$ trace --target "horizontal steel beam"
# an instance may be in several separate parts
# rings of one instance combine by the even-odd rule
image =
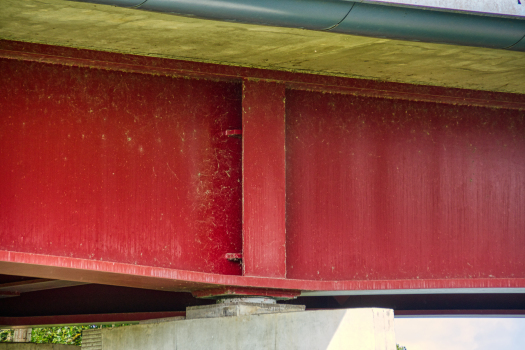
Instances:
[[[52,279],[27,279],[22,281],[8,283],[4,283],[0,284],[0,293],[13,293],[17,294],[44,290],[60,288],[82,285],[87,283],[80,282],[68,281]]]
[[[210,289],[222,286],[231,286],[276,289],[296,291],[331,291],[336,295],[336,291],[367,291],[371,293],[374,291],[440,289],[471,289],[475,290],[492,289],[525,289],[525,278],[472,278],[373,280],[315,280],[226,275],[205,273],[199,272],[103,261],[99,261],[6,251],[0,250],[0,270],[7,274],[27,276],[37,276],[45,278],[53,276],[60,279],[129,287],[136,287],[166,291],[186,291]]]
[[[1,194],[9,203],[0,210],[0,272],[8,274],[170,291],[198,291],[226,287],[313,292],[334,295],[390,293],[406,290],[419,293],[483,292],[524,293],[522,183],[525,95],[455,89],[273,71],[59,48],[1,41],[0,62],[6,84],[1,84],[2,128],[0,156],[3,160]],[[227,130],[242,130],[242,138],[227,137]],[[246,158],[242,173],[242,142]]]
[[[304,291],[300,295],[306,297],[311,296],[347,296],[370,295],[410,295],[433,294],[433,295],[440,294],[525,294],[525,288],[516,287],[518,288],[441,288],[399,289],[377,290],[365,290],[343,291],[336,290],[328,291]]]

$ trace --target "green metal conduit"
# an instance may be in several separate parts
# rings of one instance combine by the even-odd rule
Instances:
[[[307,29],[383,38],[504,49],[519,51],[525,51],[525,18],[496,16],[478,13],[441,10],[430,8],[410,6],[402,6],[383,3],[357,2],[338,0],[75,0],[78,1],[112,5],[200,18],[243,23]]]

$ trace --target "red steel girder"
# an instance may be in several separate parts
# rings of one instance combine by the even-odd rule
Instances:
[[[197,290],[227,286],[319,291],[467,288],[525,288],[524,157],[524,95],[454,89],[235,67],[0,41],[0,60],[2,75],[0,155],[1,159],[0,264],[1,273],[166,290]],[[242,130],[242,140],[225,136],[227,130]],[[242,254],[244,277],[237,259],[227,259],[228,254]],[[241,178],[241,144],[244,170]]]

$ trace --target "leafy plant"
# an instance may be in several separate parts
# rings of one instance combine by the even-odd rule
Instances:
[[[14,334],[14,330],[10,329],[0,329],[0,342],[8,342],[12,341]]]
[[[33,328],[31,335],[31,343],[45,343],[60,344],[81,345],[82,336],[82,330],[85,329],[95,328],[97,326],[72,326],[68,327],[57,327],[37,328]]]
[[[57,344],[67,344],[80,346],[82,341],[82,330],[98,328],[115,327],[125,326],[129,324],[119,324],[117,325],[104,325],[100,326],[92,325],[59,327],[55,327],[33,328],[31,334],[31,342],[34,343]],[[0,342],[12,342],[14,335],[14,330],[10,329],[2,329],[0,332]]]

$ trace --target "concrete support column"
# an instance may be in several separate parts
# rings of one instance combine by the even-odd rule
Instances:
[[[239,350],[243,349],[256,350],[315,350],[338,349],[381,350],[395,350],[394,318],[393,309],[365,308],[361,309],[347,309],[255,314],[244,316],[223,317],[190,319],[106,329],[101,330],[101,350],[174,350],[224,349]]]

